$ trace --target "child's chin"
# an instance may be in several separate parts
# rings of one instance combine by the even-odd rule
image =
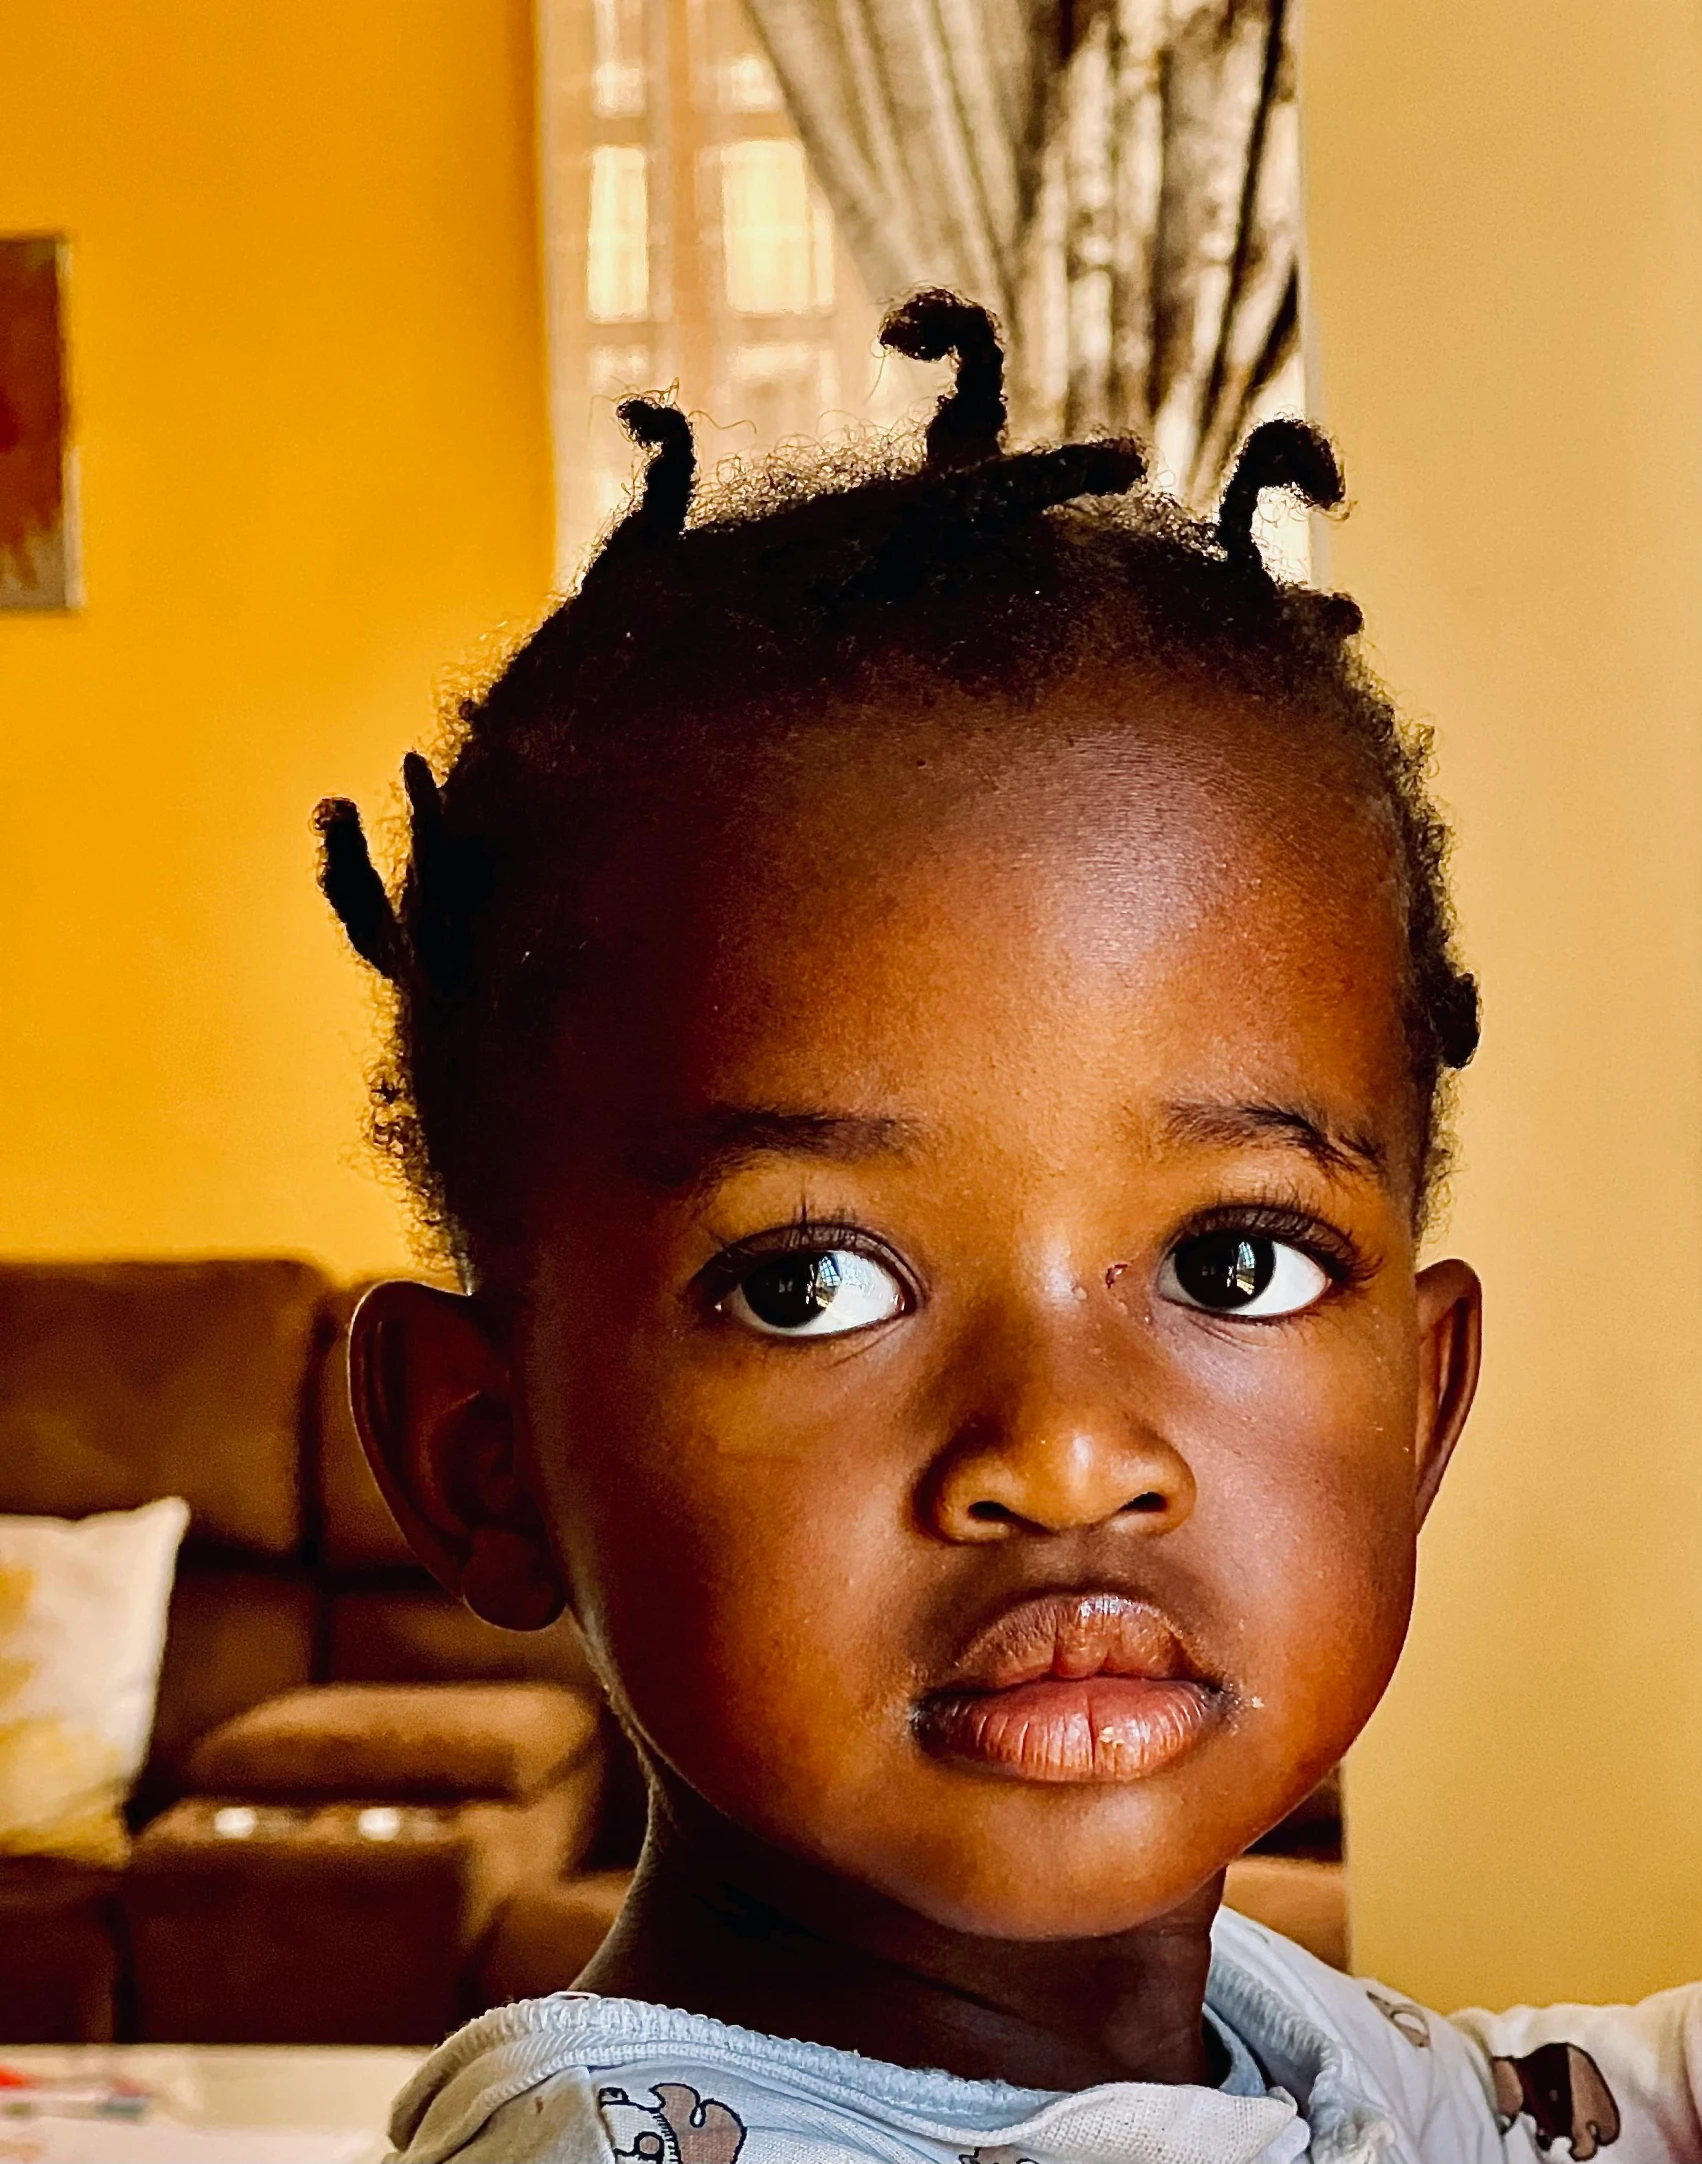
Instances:
[[[1012,1942],[1054,1942],[1115,1937],[1197,1910],[1205,1924],[1215,1912],[1224,1865],[1214,1865],[1202,1878],[1180,1880],[1166,1873],[1136,1886],[1124,1879],[1113,1887],[1101,1882],[1079,1883],[1049,1872],[1034,1871],[1027,1885],[999,1882],[947,1888],[917,1886],[907,1896],[908,1904],[935,1925],[966,1935]]]
[[[1238,1829],[1214,1838],[1202,1828],[1128,1823],[1137,1813],[1107,1812],[1096,1826],[1085,1812],[1071,1824],[1038,1829],[1030,1823],[970,1823],[881,1858],[859,1857],[853,1870],[937,1926],[971,1935],[1019,1942],[1100,1938],[1128,1932],[1197,1907],[1209,1922],[1227,1865],[1248,1837]]]

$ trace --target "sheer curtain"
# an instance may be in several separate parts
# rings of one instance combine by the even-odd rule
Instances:
[[[1293,54],[1294,0],[876,0],[748,0],[808,155],[866,284],[882,294],[936,282],[969,292],[997,308],[1013,340],[1014,420],[1026,435],[1128,427],[1148,437],[1183,494],[1207,502],[1261,395],[1296,346],[1300,168]]]
[[[1155,445],[1163,475],[1200,505],[1211,502],[1225,458],[1255,418],[1304,405],[1294,341],[1299,171],[1292,75],[1293,1],[1065,0],[539,0],[541,123],[560,577],[565,585],[627,495],[637,460],[613,413],[625,393],[671,388],[692,414],[705,464],[925,414],[941,374],[875,350],[882,307],[918,284],[945,283],[989,301],[1007,327],[1017,436],[1131,428]],[[1269,539],[1293,569],[1305,566],[1306,522],[1275,520]]]
[[[938,389],[939,371],[877,353],[875,335],[888,288],[869,288],[832,211],[743,0],[539,0],[541,137],[560,581],[568,584],[598,532],[626,501],[637,459],[613,412],[629,391],[672,390],[692,416],[704,465],[761,454],[792,438],[816,439],[887,426],[925,410]]]

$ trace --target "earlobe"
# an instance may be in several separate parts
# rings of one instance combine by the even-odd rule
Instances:
[[[1422,1526],[1436,1497],[1473,1402],[1480,1370],[1482,1326],[1482,1288],[1475,1272],[1464,1262],[1452,1259],[1433,1264],[1417,1276],[1420,1337],[1419,1396],[1415,1442],[1415,1505],[1417,1521]]]
[[[490,1622],[515,1630],[543,1629],[563,1611],[567,1597],[544,1519],[523,1475],[516,1410],[507,1360],[474,1301],[424,1284],[396,1281],[377,1286],[363,1298],[350,1326],[350,1393],[361,1442],[385,1499],[416,1552],[442,1585]]]

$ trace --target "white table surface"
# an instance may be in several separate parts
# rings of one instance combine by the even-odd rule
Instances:
[[[0,2164],[377,2164],[389,2147],[384,2132],[392,2099],[426,2056],[423,2051],[360,2047],[100,2045],[8,2047],[0,2043],[0,2067],[49,2079],[115,2080],[144,2085],[160,2100],[141,2122],[6,2114],[6,2092],[0,2089]]]

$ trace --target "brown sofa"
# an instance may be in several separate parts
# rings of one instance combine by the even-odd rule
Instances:
[[[151,1754],[133,1796],[134,1854],[121,1874],[33,1858],[0,1859],[0,2042],[136,2037],[144,2040],[429,2042],[490,1998],[505,1917],[525,1895],[586,1873],[600,1889],[637,1843],[637,1783],[569,1626],[521,1636],[492,1629],[440,1593],[412,1560],[364,1465],[347,1407],[343,1338],[356,1295],[300,1261],[0,1267],[0,1512],[79,1516],[179,1493],[193,1511],[173,1598]],[[565,1946],[551,1978],[566,1984],[582,1955]]]

